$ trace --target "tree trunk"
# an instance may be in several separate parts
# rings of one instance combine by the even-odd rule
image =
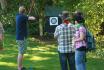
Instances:
[[[43,23],[41,18],[40,20],[39,18],[39,30],[41,38],[43,35],[43,24],[41,23]]]
[[[6,0],[0,0],[0,2],[2,10],[5,10],[7,5],[7,4]]]
[[[40,4],[38,8],[40,9],[38,9],[39,11],[40,16],[39,23],[39,29],[40,33],[39,33],[42,38],[43,34],[44,29],[43,31],[44,19],[43,21],[44,15],[44,10],[45,4],[45,0],[41,0]]]

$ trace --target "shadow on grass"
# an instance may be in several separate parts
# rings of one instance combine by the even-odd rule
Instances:
[[[41,44],[41,41],[36,41],[36,40],[32,38],[30,39],[29,40],[28,49],[25,55],[24,56],[25,58],[23,64],[25,67],[29,69],[31,67],[35,69],[33,70],[60,70],[60,66],[59,59],[57,51],[57,48],[55,44],[47,44],[43,42]],[[4,40],[5,46],[4,48],[6,49],[4,51],[0,52],[0,70],[17,70],[17,57],[18,51],[15,39],[16,38],[11,36],[13,35],[6,35],[5,42]],[[92,57],[88,58],[87,66],[87,70],[104,70],[104,60],[99,58],[100,59],[96,58],[90,58]]]
[[[30,38],[32,39],[28,39],[29,43],[28,45],[28,49],[27,52],[24,57],[25,57],[24,61],[23,63],[26,68],[32,67],[36,69],[34,70],[50,70],[48,69],[52,70],[50,69],[51,67],[52,69],[53,70],[58,70],[59,66],[58,59],[55,51],[56,47],[55,48],[53,44],[49,45],[51,44],[48,45],[43,42],[39,41],[35,40],[37,39]],[[17,70],[17,57],[18,51],[16,42],[15,37],[16,36],[10,35],[5,35],[4,46],[4,51],[1,51],[0,54],[0,70]],[[11,66],[8,66],[8,64],[10,65],[11,63]]]
[[[92,58],[88,58],[87,61],[87,69],[90,70],[104,70],[104,59]]]
[[[0,65],[0,70],[17,70],[17,68],[12,66],[13,67],[7,66]]]

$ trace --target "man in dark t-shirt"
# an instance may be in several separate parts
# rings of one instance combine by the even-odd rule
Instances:
[[[27,21],[30,20],[35,20],[35,17],[31,16],[27,16],[23,13],[25,13],[25,7],[24,6],[20,6],[19,9],[19,14],[16,15],[16,39],[18,47],[18,49],[19,51],[17,60],[18,64],[18,70],[23,70],[22,61],[23,63],[23,55],[25,52],[27,47],[26,43],[27,33],[28,35],[27,28]]]
[[[17,14],[16,19],[16,40],[22,40],[27,37],[27,25],[28,17],[22,14]]]

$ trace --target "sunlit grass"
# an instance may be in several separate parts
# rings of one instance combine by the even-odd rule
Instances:
[[[29,59],[30,60],[36,60],[37,61],[48,60],[50,58],[45,58],[37,56],[34,56]]]
[[[17,65],[17,64],[9,62],[0,62],[0,65],[8,66],[12,66],[10,67],[15,66]]]
[[[35,38],[31,38],[31,36],[28,40],[28,44],[27,51],[24,56],[24,61],[23,63],[26,68],[32,67],[36,69],[34,70],[61,70],[60,67],[59,57],[57,51],[57,46],[53,43],[46,43],[43,41],[39,40]],[[15,37],[15,35],[11,35],[7,34],[5,36],[4,46],[4,50],[2,51],[0,51],[0,70],[17,70],[17,59],[18,51],[16,42]],[[87,58],[87,70],[104,70],[104,60],[98,56],[94,53],[88,53],[87,56],[88,60]]]

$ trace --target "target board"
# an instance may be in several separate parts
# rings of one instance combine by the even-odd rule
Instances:
[[[51,26],[54,25],[58,25],[58,17],[50,17],[49,20],[49,22]]]

